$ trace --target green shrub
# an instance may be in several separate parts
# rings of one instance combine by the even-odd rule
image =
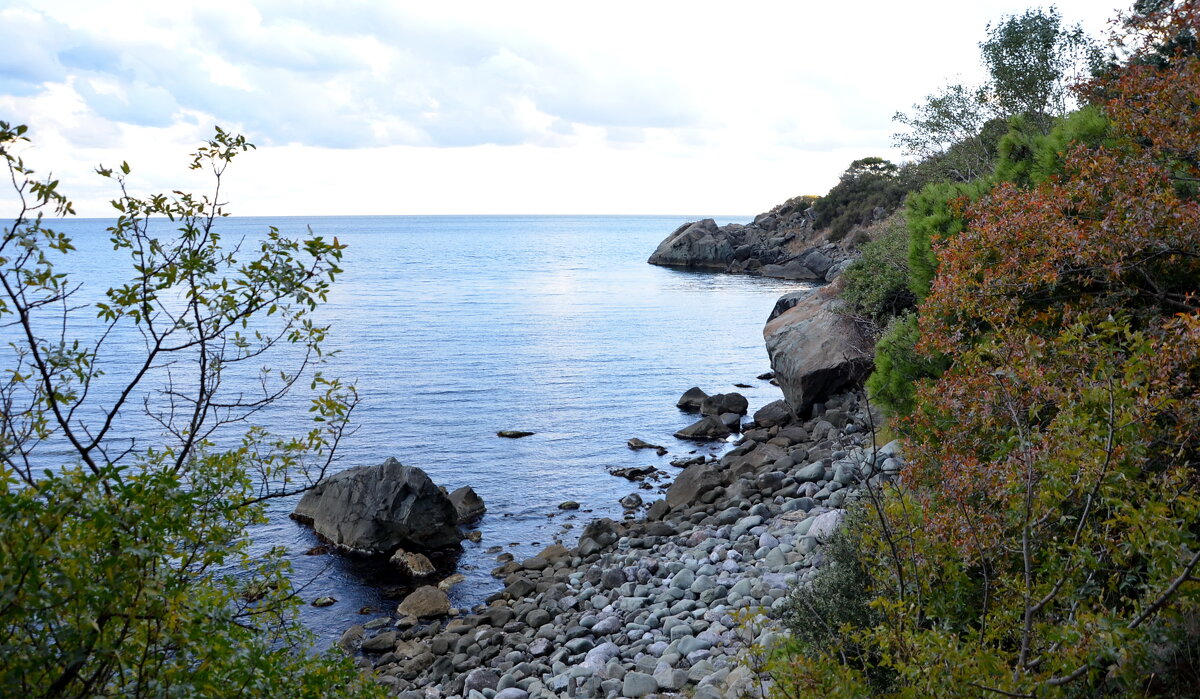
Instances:
[[[844,303],[843,311],[863,324],[871,335],[877,336],[892,318],[914,307],[916,299],[908,286],[909,272],[907,255],[909,242],[908,231],[904,217],[894,215],[885,224],[883,234],[875,240],[864,245],[860,256],[843,272],[844,286],[840,296]]]
[[[937,262],[933,247],[935,242],[960,233],[966,226],[965,205],[977,200],[992,187],[990,177],[965,183],[955,182],[942,182],[930,184],[909,196],[906,202],[906,210],[909,232],[908,262],[910,271],[909,287],[919,300],[928,295],[937,267]]]
[[[917,352],[916,345],[920,335],[917,314],[910,311],[892,319],[876,343],[874,370],[865,383],[868,396],[889,416],[904,416],[912,412],[919,380],[939,377],[948,367],[947,359],[941,357],[929,358]]]
[[[911,187],[907,172],[889,161],[876,157],[869,157],[853,161],[841,176],[839,182],[823,197],[813,204],[814,228],[818,230],[830,228],[829,239],[834,241],[841,240],[855,225],[867,225],[874,221],[879,208],[887,215],[897,208]]]

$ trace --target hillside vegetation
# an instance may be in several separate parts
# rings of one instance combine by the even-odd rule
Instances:
[[[910,168],[930,178],[906,197],[903,216],[846,271],[846,305],[881,336],[866,394],[889,414],[890,428],[903,434],[910,465],[897,481],[872,483],[813,586],[794,592],[791,643],[771,668],[779,696],[1195,696],[1199,692],[1200,498],[1196,483],[1200,464],[1200,137],[1200,2],[1144,2],[1118,23],[1104,62],[1076,28],[1065,27],[1055,11],[1029,11],[991,26],[981,48],[993,82],[936,95],[903,122],[913,129],[900,140],[922,159]],[[971,111],[967,132],[949,130],[945,115]],[[1092,75],[1065,91],[1081,61]]]

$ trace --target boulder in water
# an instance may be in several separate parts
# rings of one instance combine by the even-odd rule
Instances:
[[[392,457],[379,465],[354,467],[325,478],[303,496],[292,514],[293,518],[312,525],[317,534],[338,547],[368,554],[387,554],[401,547],[408,549],[437,549],[457,545],[462,538],[456,526],[457,514],[451,501],[421,469],[403,465]]]

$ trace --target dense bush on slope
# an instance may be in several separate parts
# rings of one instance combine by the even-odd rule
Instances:
[[[1198,3],[1188,1],[1143,23],[1134,59],[1088,86],[1086,94],[1110,119],[1109,141],[1099,146],[1078,145],[1066,152],[1060,175],[1029,188],[1003,183],[964,211],[965,230],[937,244],[939,267],[920,316],[921,343],[953,360],[945,375],[920,387],[907,429],[910,468],[868,514],[871,524],[860,529],[861,570],[869,571],[870,606],[882,619],[842,631],[862,650],[851,660],[834,647],[810,646],[776,667],[780,691],[823,687],[846,696],[874,691],[896,696],[1063,696],[1195,694],[1198,679],[1196,618],[1200,611],[1200,490],[1200,202],[1189,185],[1200,176],[1200,58],[1179,51],[1166,62],[1138,61],[1172,37],[1200,30]]]

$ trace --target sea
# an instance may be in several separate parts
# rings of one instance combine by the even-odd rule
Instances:
[[[804,283],[652,266],[645,261],[661,240],[683,223],[702,216],[340,216],[336,217],[230,217],[217,223],[225,242],[251,246],[274,227],[289,236],[319,235],[346,245],[340,274],[317,319],[331,326],[325,349],[337,351],[323,371],[357,386],[360,402],[353,414],[355,431],[342,442],[333,470],[378,463],[389,457],[422,469],[447,490],[469,485],[484,499],[488,512],[469,528],[482,532],[480,543],[464,541],[461,554],[434,559],[442,571],[456,570],[466,578],[450,590],[451,603],[462,609],[479,604],[504,585],[489,573],[497,564],[497,547],[520,560],[559,540],[571,547],[590,518],[624,516],[618,500],[632,491],[653,502],[679,470],[668,463],[682,456],[722,452],[729,443],[698,444],[671,437],[695,418],[675,408],[677,397],[694,385],[710,393],[739,391],[749,399],[751,411],[781,397],[777,387],[755,377],[770,369],[760,332],[778,296]],[[329,607],[304,606],[302,618],[324,647],[347,627],[390,612],[407,591],[406,582],[384,562],[335,554],[305,555],[320,543],[311,529],[288,518],[297,498],[271,502],[269,522],[250,531],[255,551],[283,547],[306,602],[326,595],[338,600]],[[49,223],[72,238],[77,251],[58,265],[82,286],[74,300],[83,306],[69,332],[85,338],[99,327],[87,305],[129,278],[129,251],[112,249],[105,219],[68,219]],[[91,398],[101,405],[113,401],[104,391],[139,356],[140,342],[133,336],[111,340],[107,382]],[[260,418],[279,431],[306,429],[304,405],[294,400]],[[668,475],[648,490],[610,473],[610,469],[652,465]],[[628,449],[625,442],[634,437],[667,447],[669,455]],[[523,439],[498,438],[497,430],[533,431]],[[719,223],[746,221],[749,217],[715,216]],[[580,510],[561,511],[560,502],[580,502]],[[135,425],[137,401],[126,412]],[[230,375],[229,382],[254,380]]]

